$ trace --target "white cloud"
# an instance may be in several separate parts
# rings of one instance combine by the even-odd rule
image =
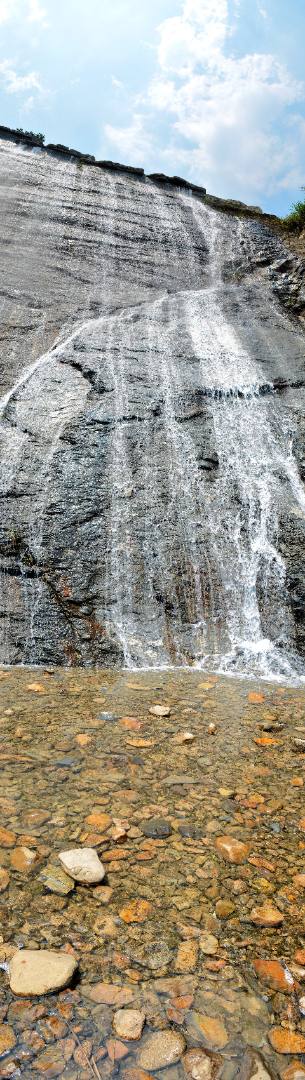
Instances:
[[[12,66],[10,60],[5,60],[0,63],[0,76],[6,92],[10,94],[18,93],[31,90],[42,92],[43,90],[39,77],[36,72],[31,72],[25,75],[21,75],[16,72]]]
[[[124,88],[124,83],[118,79],[114,76],[112,76],[111,80],[112,86],[116,89],[123,90]]]
[[[159,120],[169,128],[167,143],[157,157],[169,171],[184,168],[189,177],[206,184],[209,190],[252,199],[267,191],[273,192],[282,187],[301,183],[304,172],[305,139],[303,130],[297,120],[305,94],[305,88],[274,55],[254,52],[235,56],[232,51],[232,32],[235,17],[242,8],[236,0],[231,21],[227,0],[185,0],[181,15],[164,20],[159,27],[158,65],[155,75],[142,99],[128,128],[108,128],[108,134],[126,156],[130,145],[141,146],[142,160],[146,149],[151,153],[152,141],[146,131],[153,117],[154,126]]]
[[[0,0],[0,25],[10,20],[16,13],[16,3],[12,0]]]
[[[42,27],[45,28],[49,25],[47,19],[47,10],[40,5],[39,0],[28,0],[28,8],[26,17],[28,22],[37,23],[41,24]]]
[[[9,22],[18,20],[18,23],[24,22],[40,24],[43,29],[47,28],[49,24],[47,19],[48,13],[46,9],[40,5],[39,0],[0,0],[0,25]]]
[[[145,125],[144,118],[136,112],[133,117],[132,123],[128,126],[120,128],[107,124],[105,127],[105,134],[110,143],[114,145],[117,151],[121,156],[124,162],[142,166],[144,161],[150,156],[152,148],[152,140],[145,130]]]

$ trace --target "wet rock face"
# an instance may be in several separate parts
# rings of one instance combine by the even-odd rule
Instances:
[[[262,224],[214,211],[195,195],[139,177],[104,171],[4,140],[0,142],[2,190],[5,205],[2,267],[3,345],[0,366],[1,402],[0,655],[3,662],[40,662],[146,666],[200,662],[233,670],[277,670],[286,673],[301,666],[305,650],[303,621],[305,585],[302,557],[305,502],[301,481],[304,470],[304,335],[295,315],[286,312],[274,290],[285,265],[282,245]]]

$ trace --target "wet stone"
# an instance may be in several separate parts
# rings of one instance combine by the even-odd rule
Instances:
[[[45,950],[36,951],[24,949],[15,953],[10,962],[10,986],[13,993],[17,995],[28,996],[45,994],[59,990],[66,986],[71,982],[78,965],[74,957],[61,953]]]
[[[304,1068],[305,1052],[298,1052],[305,1035],[305,886],[305,840],[302,828],[304,783],[299,784],[302,756],[297,762],[290,736],[305,724],[305,689],[266,685],[264,709],[283,721],[282,745],[257,746],[252,737],[265,719],[259,703],[247,708],[248,683],[228,677],[215,679],[208,699],[214,701],[217,735],[205,747],[210,716],[197,671],[160,673],[157,686],[173,717],[156,719],[147,709],[154,700],[151,687],[145,694],[127,691],[124,672],[104,673],[115,716],[110,724],[98,719],[96,698],[101,675],[93,670],[58,670],[44,694],[29,698],[24,686],[33,676],[19,668],[7,675],[6,706],[0,716],[5,745],[14,748],[10,758],[3,758],[0,804],[0,1024],[12,1028],[16,1042],[2,1057],[0,1070],[21,1070],[25,1077],[54,1074],[72,1080],[89,1080],[95,1063],[103,1080],[152,1080],[209,1080],[282,1080],[287,1069]],[[46,950],[79,962],[79,974],[68,988],[37,997],[11,994],[8,968],[14,955]],[[101,882],[83,886],[67,873],[56,852],[82,850],[87,845],[107,871]],[[178,1061],[155,1068],[146,1068],[138,1058],[150,1038],[169,1031],[188,1040]],[[114,1015],[121,1011],[126,1025],[128,1012],[145,1013],[145,1024],[139,1038],[128,1038],[132,1030],[114,1025]],[[218,838],[245,845],[235,866],[217,847]],[[35,853],[29,870],[15,870],[10,857],[21,847]],[[169,836],[145,834],[157,819],[171,826]],[[58,769],[55,755],[71,756],[76,766]],[[52,874],[56,884],[61,876],[70,893],[51,892]],[[142,746],[141,765],[137,763],[132,741],[140,737]],[[195,1076],[186,1075],[184,1058],[196,1053],[192,1066]],[[190,725],[194,739],[186,742],[176,736]],[[79,733],[89,731],[91,742],[79,743]],[[24,756],[23,733],[29,742],[29,760]],[[32,749],[42,760],[32,768]],[[291,994],[290,975],[296,984]]]
[[[116,1034],[119,1038],[129,1040],[139,1040],[141,1036],[145,1020],[145,1012],[134,1009],[127,1009],[122,1008],[115,1012],[113,1019],[113,1026]]]
[[[13,1029],[9,1025],[0,1023],[0,1058],[1,1058],[12,1050],[15,1045],[16,1041],[15,1035]]]
[[[59,895],[65,896],[71,893],[74,888],[74,881],[58,865],[57,867],[50,864],[43,869],[40,874],[39,877],[46,889]]]
[[[94,849],[86,848],[80,848],[60,852],[58,856],[67,874],[75,880],[84,884],[93,884],[101,882],[105,875],[105,870]]]
[[[274,1050],[280,1054],[305,1054],[305,1036],[296,1031],[288,1030],[281,1027],[274,1027],[268,1034],[269,1040]]]
[[[140,823],[140,827],[145,836],[150,838],[154,838],[161,839],[166,838],[170,836],[172,832],[172,828],[168,821],[162,818],[152,818],[147,821]]]
[[[225,860],[231,863],[238,864],[244,863],[247,858],[249,851],[249,847],[242,842],[231,836],[227,836],[219,836],[216,841],[216,848]]]
[[[251,921],[258,926],[277,927],[283,923],[284,917],[282,913],[273,905],[267,903],[259,907],[253,908],[250,914]]]
[[[143,1068],[153,1072],[174,1064],[179,1061],[185,1048],[185,1039],[181,1034],[172,1030],[163,1030],[149,1035],[145,1042],[144,1046],[139,1051],[137,1060],[139,1065]]]
[[[275,990],[286,993],[292,993],[294,986],[294,980],[288,969],[284,968],[277,960],[271,960],[255,959],[253,962],[254,969],[258,977],[263,983],[265,985],[270,987]]]
[[[202,1038],[206,1047],[212,1050],[220,1050],[224,1048],[228,1041],[228,1035],[224,1023],[219,1019],[210,1016],[206,1016],[200,1013],[194,1012],[192,1015],[192,1026]]]

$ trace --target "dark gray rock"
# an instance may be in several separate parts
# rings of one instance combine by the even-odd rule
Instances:
[[[162,818],[152,818],[148,820],[140,823],[140,827],[145,836],[151,838],[155,838],[159,839],[166,838],[170,836],[172,832],[171,826],[169,822]]]
[[[158,185],[135,170],[112,163],[82,164],[68,147],[37,153],[4,130],[0,150],[3,203],[1,277],[2,324],[1,381],[0,655],[1,661],[52,664],[71,663],[138,666],[203,663],[213,669],[287,673],[303,670],[305,651],[304,608],[305,450],[304,335],[300,319],[304,282],[301,261],[293,259],[263,220],[238,216],[238,206],[214,209],[185,189],[180,178]],[[175,784],[193,782],[178,775]]]

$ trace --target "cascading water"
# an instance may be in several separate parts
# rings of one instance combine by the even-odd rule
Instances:
[[[51,287],[44,267],[47,294],[55,300],[39,319],[36,344],[18,366],[18,350],[13,350],[14,384],[5,388],[0,410],[2,450],[1,495],[3,509],[0,542],[3,587],[0,607],[1,661],[10,662],[106,663],[131,667],[197,666],[211,670],[291,677],[303,671],[291,601],[298,567],[289,569],[305,519],[305,495],[292,449],[296,429],[294,400],[281,403],[274,387],[274,375],[303,356],[303,336],[276,304],[267,281],[252,271],[257,241],[251,223],[217,213],[189,194],[158,189],[152,183],[111,178],[50,160],[56,241],[62,253],[66,295]],[[45,163],[37,158],[34,173],[29,154],[21,165],[40,182],[46,214]],[[73,216],[73,240],[66,236],[68,207]],[[28,237],[35,250],[35,231],[31,217]],[[285,528],[292,537],[287,556],[283,535]],[[42,325],[46,342],[53,341],[53,348],[41,349]],[[20,153],[10,163],[20,176]],[[261,229],[258,242],[269,244]],[[26,207],[33,214],[34,195]],[[63,307],[56,313],[56,296]]]

